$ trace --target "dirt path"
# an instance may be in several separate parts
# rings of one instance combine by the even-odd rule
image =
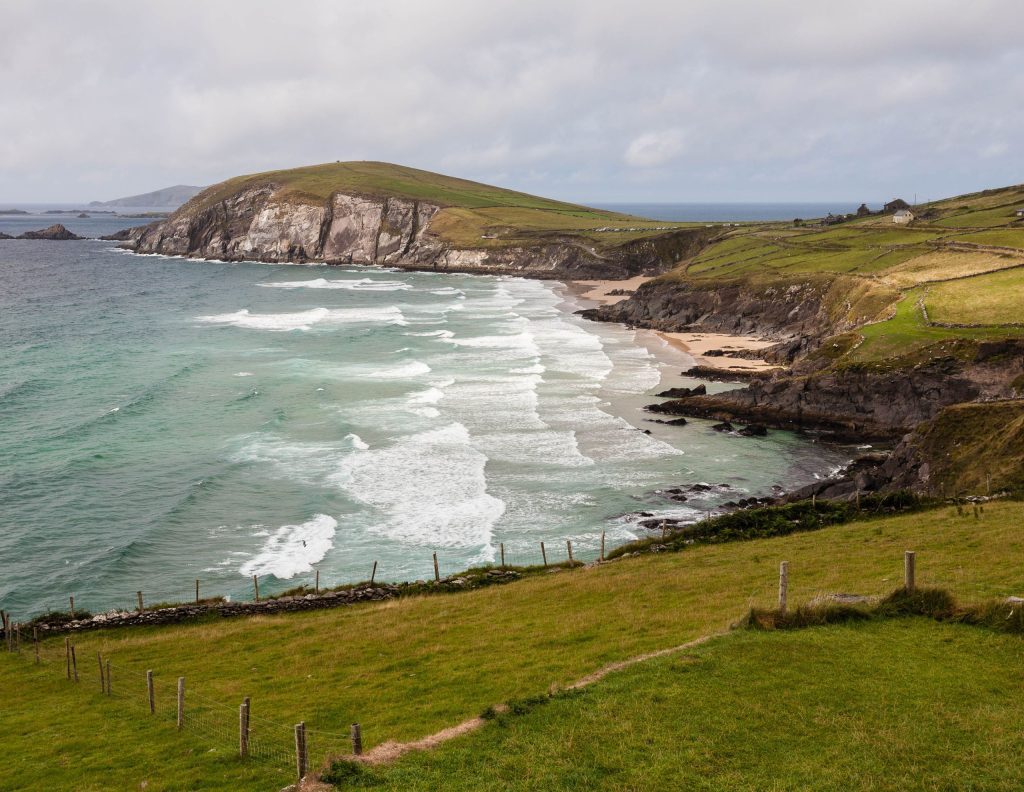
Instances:
[[[479,729],[488,722],[484,719],[478,716],[419,739],[407,742],[388,741],[380,744],[359,757],[351,756],[343,757],[350,760],[359,760],[368,764],[377,765],[390,763],[407,753],[432,749],[443,743]],[[700,637],[676,646],[647,653],[606,665],[568,685],[566,689],[573,690],[584,688],[601,680],[609,674],[649,660],[670,655],[696,647],[712,639],[726,634],[724,631]],[[500,705],[493,708],[498,713],[508,710],[506,705]]]

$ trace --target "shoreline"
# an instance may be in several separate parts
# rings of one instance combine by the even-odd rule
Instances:
[[[654,334],[668,345],[688,355],[693,361],[693,366],[717,371],[723,374],[749,374],[775,371],[783,368],[758,357],[739,357],[727,353],[734,352],[751,352],[775,346],[779,341],[766,339],[756,336],[692,331],[678,332],[656,330],[649,328],[633,328]],[[562,282],[577,297],[595,304],[591,307],[600,307],[617,304],[627,299],[643,284],[653,280],[652,276],[640,276],[627,279],[575,280]],[[708,354],[721,351],[727,354]],[[622,295],[614,292],[629,292]]]

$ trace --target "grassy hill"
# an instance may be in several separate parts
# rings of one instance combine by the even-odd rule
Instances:
[[[510,700],[522,702],[612,663],[725,630],[750,607],[774,602],[779,560],[790,561],[790,602],[805,602],[823,593],[887,594],[900,584],[903,549],[918,550],[918,583],[946,587],[966,603],[1024,592],[1022,567],[1024,503],[990,503],[978,518],[947,508],[910,516],[862,521],[778,539],[695,547],[681,553],[630,558],[603,566],[532,577],[515,584],[459,594],[412,598],[330,611],[200,622],[172,627],[99,631],[74,637],[81,682],[65,681],[63,639],[46,640],[38,668],[29,653],[0,655],[0,694],[5,705],[0,731],[8,756],[0,789],[77,789],[278,789],[291,779],[292,724],[307,722],[312,764],[345,750],[349,723],[362,723],[365,747],[428,735]],[[580,695],[558,698],[522,717],[506,716],[427,755],[411,755],[356,782],[400,789],[584,788],[631,789],[656,787],[761,788],[774,777],[780,788],[864,788],[874,778],[878,788],[921,788],[955,771],[965,786],[1003,788],[1015,777],[1021,714],[1008,691],[1021,650],[1020,640],[971,628],[901,623],[792,634],[741,634],[612,675]],[[252,696],[254,758],[236,758],[238,706],[243,696]],[[188,722],[180,734],[174,727],[174,684],[185,675]],[[112,661],[113,696],[100,694],[97,653]],[[156,716],[147,713],[144,674],[151,668],[156,679]],[[950,761],[940,747],[969,754]]]
[[[911,225],[896,225],[889,214],[874,215],[823,228],[802,223],[750,225],[735,229],[695,257],[662,277],[662,281],[709,285],[739,282],[759,286],[813,279],[837,283],[834,310],[863,325],[858,343],[849,345],[849,360],[860,362],[885,359],[951,339],[988,339],[1024,336],[1024,313],[1019,296],[1024,293],[1024,218],[1016,217],[1016,210],[1024,207],[1024,186],[1014,186],[942,200],[915,208],[918,217]]]
[[[380,198],[395,197],[426,202],[443,208],[431,222],[431,231],[455,247],[489,247],[535,240],[538,235],[581,234],[597,246],[611,246],[663,232],[667,228],[686,228],[694,224],[654,221],[559,201],[404,166],[379,162],[337,162],[285,170],[271,171],[233,178],[207,189],[189,205],[191,209],[200,210],[250,187],[273,183],[281,188],[277,199],[321,203],[337,192]],[[607,228],[621,229],[616,231],[598,230]]]

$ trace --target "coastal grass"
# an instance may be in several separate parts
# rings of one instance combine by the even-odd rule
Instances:
[[[1024,262],[1018,262],[1015,268],[950,281],[932,286],[927,292],[926,301],[929,317],[934,322],[971,324],[976,325],[1024,324],[1024,310],[1021,303],[1021,296],[1024,292]]]
[[[43,666],[33,666],[30,653],[0,655],[0,693],[6,705],[0,736],[17,762],[11,765],[8,781],[18,789],[101,789],[137,787],[145,779],[148,789],[272,788],[289,775],[281,761],[235,760],[238,703],[248,695],[260,720],[255,736],[279,757],[291,753],[291,726],[301,720],[309,726],[312,765],[344,750],[348,724],[360,721],[366,748],[390,739],[410,740],[450,726],[502,702],[535,696],[553,687],[562,687],[606,664],[678,644],[728,628],[750,608],[774,603],[779,560],[790,561],[790,599],[795,602],[832,592],[887,594],[901,578],[903,550],[917,550],[919,584],[946,587],[964,602],[979,601],[1024,592],[1024,567],[1014,561],[1024,554],[1024,503],[991,502],[979,518],[947,507],[912,515],[856,522],[778,538],[694,547],[679,553],[645,555],[595,567],[537,575],[517,583],[457,594],[414,597],[331,610],[227,619],[214,618],[172,626],[104,630],[74,635],[83,681],[77,685],[64,680],[63,637],[43,642]],[[188,710],[203,726],[178,733],[173,726],[173,686],[178,676],[186,676]],[[111,660],[117,697],[99,698],[96,652]],[[152,668],[158,683],[156,718],[144,712],[144,672]],[[45,740],[33,735],[48,728]]]
[[[844,360],[855,363],[891,361],[895,364],[907,363],[912,364],[922,362],[921,356],[915,353],[925,352],[924,357],[949,354],[949,347],[943,347],[943,343],[972,342],[1020,337],[1024,336],[1024,328],[1005,325],[980,325],[976,327],[946,327],[926,322],[920,304],[922,299],[928,299],[929,319],[934,320],[930,313],[931,307],[930,292],[925,292],[921,289],[912,289],[903,294],[895,306],[894,313],[889,319],[864,326],[858,330],[863,340]]]
[[[597,685],[570,695],[556,696],[518,716],[506,715],[475,733],[426,753],[408,755],[391,766],[356,768],[340,763],[332,774],[341,789],[370,787],[382,790],[628,790],[651,789],[738,790],[790,789],[849,790],[1018,789],[1024,776],[1017,759],[1024,744],[1024,710],[1018,704],[1019,669],[1024,657],[1024,639],[975,627],[936,623],[923,617],[855,622],[795,631],[737,632],[698,647],[612,674]]]

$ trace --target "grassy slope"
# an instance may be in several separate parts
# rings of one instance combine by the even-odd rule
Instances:
[[[1019,636],[998,635],[969,627],[937,624],[923,619],[902,620],[789,632],[735,634],[690,651],[621,672],[578,696],[554,701],[432,753],[414,756],[367,774],[383,790],[637,790],[644,789],[745,790],[784,789],[851,790],[1018,789],[1024,777],[1017,758],[1023,745],[1024,711],[1016,703],[1024,645]]]
[[[396,197],[427,202],[444,207],[431,223],[431,230],[453,245],[483,247],[522,242],[525,235],[541,233],[587,233],[595,246],[609,246],[650,235],[667,226],[685,228],[693,224],[657,222],[559,201],[403,166],[377,162],[339,162],[235,177],[208,189],[190,203],[190,210],[203,208],[231,196],[243,188],[271,183],[281,186],[278,197],[286,200],[324,202],[337,191],[374,197]],[[653,229],[623,233],[594,232],[603,227]]]
[[[468,593],[293,615],[221,621],[159,629],[107,631],[75,638],[84,680],[78,687],[64,681],[59,640],[43,647],[49,661],[39,672],[25,660],[0,654],[0,698],[5,704],[0,734],[11,760],[0,789],[128,789],[147,779],[149,789],[271,789],[287,780],[288,770],[281,762],[239,762],[232,757],[240,697],[251,694],[255,713],[277,725],[259,723],[256,734],[265,747],[287,753],[290,743],[289,725],[304,719],[311,729],[342,733],[353,720],[363,722],[365,744],[417,737],[476,714],[489,705],[563,685],[608,662],[682,642],[726,627],[752,604],[771,604],[779,559],[791,561],[790,600],[803,601],[821,592],[850,591],[877,595],[891,590],[900,576],[902,550],[917,549],[921,584],[946,586],[964,601],[1024,592],[1024,567],[1012,561],[1024,554],[1024,503],[990,504],[983,519],[956,516],[950,508],[908,517],[862,522],[784,538],[696,548],[686,553],[631,559],[594,569],[546,575],[516,584]],[[187,676],[190,713],[205,720],[206,729],[176,734],[171,723],[173,679]],[[96,651],[112,658],[115,689],[128,698],[103,699],[97,691]],[[145,669],[153,668],[158,681],[159,724],[141,712]],[[315,762],[331,747],[331,740],[313,735],[310,741]]]
[[[938,201],[919,208],[926,217],[909,226],[895,226],[889,216],[872,216],[825,229],[766,224],[741,228],[661,278],[710,285],[723,282],[744,282],[757,286],[822,280],[838,282],[836,309],[862,322],[879,322],[862,329],[863,342],[852,349],[850,360],[879,361],[952,338],[997,338],[1021,336],[1022,330],[1011,325],[1024,323],[1018,295],[1024,291],[1024,224],[1014,214],[1024,203],[1024,188],[1016,186]],[[931,322],[976,325],[976,329],[958,331],[928,326],[917,305],[923,293]]]

